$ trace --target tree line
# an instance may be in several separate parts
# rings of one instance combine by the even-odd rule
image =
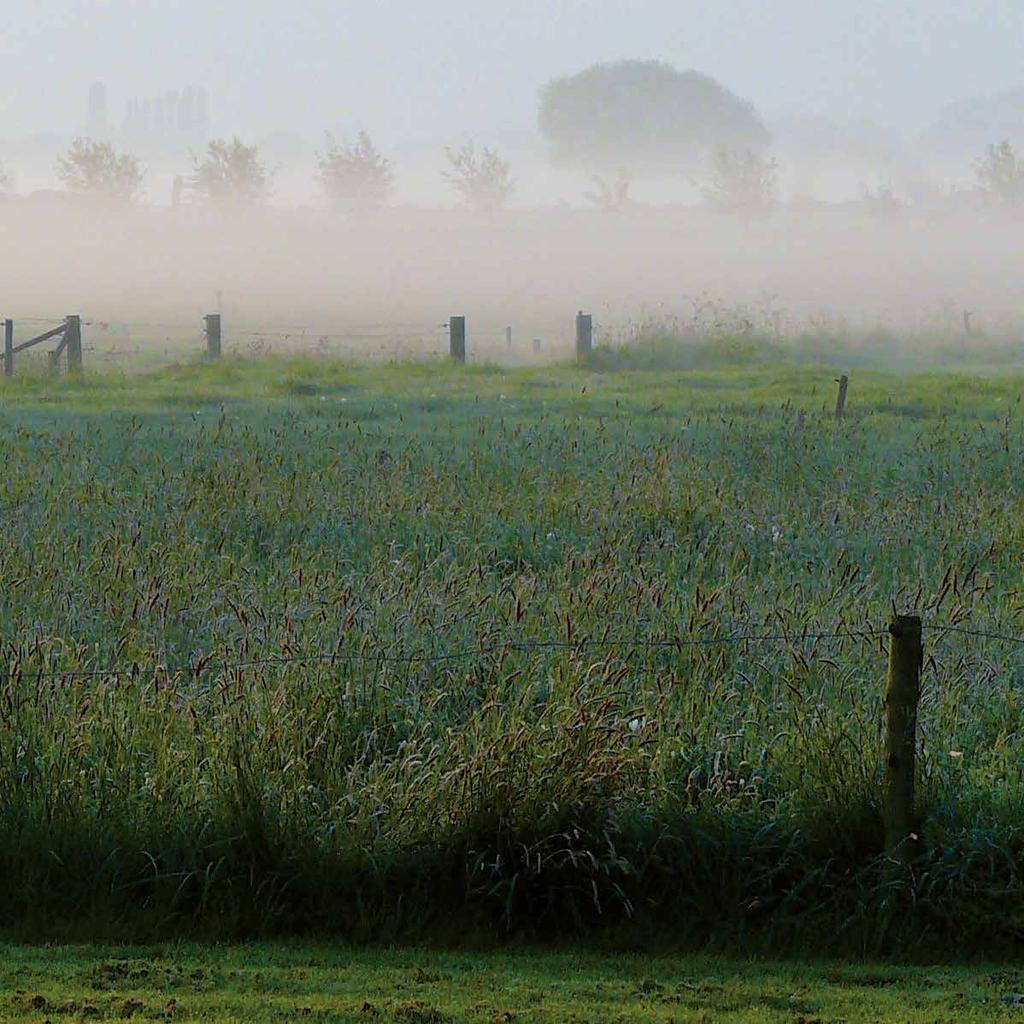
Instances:
[[[553,161],[586,169],[594,186],[584,197],[598,208],[613,214],[629,207],[634,173],[676,173],[687,177],[711,208],[749,218],[764,215],[778,202],[778,164],[768,153],[771,137],[752,104],[697,71],[681,71],[659,61],[622,61],[594,65],[575,75],[552,80],[541,92],[537,123]],[[274,175],[257,148],[236,138],[213,139],[200,154],[191,153],[191,172],[175,179],[173,202],[188,196],[202,201],[256,203],[270,197]],[[395,169],[364,131],[352,141],[340,142],[329,134],[317,156],[316,179],[324,195],[335,205],[357,213],[386,205],[394,194]],[[80,137],[57,159],[57,177],[69,191],[125,204],[141,197],[145,176],[140,160],[104,141]],[[445,149],[444,180],[468,206],[490,215],[508,203],[517,188],[509,161],[495,150],[471,141]],[[976,190],[990,201],[1008,205],[1024,204],[1024,162],[1008,140],[990,146],[975,164]],[[864,206],[875,215],[891,215],[901,204],[886,186],[863,193]],[[0,195],[12,184],[0,166]]]
[[[187,195],[196,200],[218,203],[253,204],[267,200],[272,194],[274,175],[255,146],[236,138],[211,140],[202,152],[191,154],[191,174],[175,178],[172,201],[176,206]],[[393,161],[381,154],[367,133],[361,131],[353,142],[338,142],[329,134],[317,158],[315,179],[326,199],[349,212],[367,212],[387,205],[396,187]],[[773,157],[720,144],[712,153],[704,180],[691,179],[709,208],[749,218],[765,215],[778,203],[778,163]],[[141,198],[146,177],[140,159],[105,142],[79,137],[57,158],[56,173],[67,192],[117,204],[129,204]],[[479,148],[471,139],[458,147],[445,147],[446,166],[441,176],[468,207],[490,215],[506,205],[517,188],[509,161],[489,147]],[[990,145],[975,163],[975,191],[987,200],[1003,206],[1024,205],[1024,160],[1008,140]],[[592,176],[593,190],[583,194],[592,205],[608,213],[620,213],[631,205],[632,174],[621,167],[615,177]],[[864,204],[869,211],[880,215],[894,212],[901,204],[887,185],[863,193]],[[0,164],[0,197],[12,191],[13,181]]]
[[[191,154],[191,173],[174,178],[172,201],[176,204],[187,196],[204,201],[243,204],[259,203],[271,197],[275,173],[264,161],[257,145],[250,145],[237,138],[211,140],[201,152]],[[326,197],[339,206],[355,212],[372,210],[386,204],[394,194],[395,178],[392,160],[382,155],[366,132],[360,132],[354,142],[339,142],[327,134],[324,147],[317,155],[316,180]],[[142,198],[146,173],[138,157],[118,150],[111,142],[79,137],[56,160],[56,176],[68,192],[117,204],[130,204]],[[494,212],[510,200],[517,186],[508,161],[489,147],[478,148],[472,139],[459,146],[444,148],[447,165],[441,176],[467,204],[486,213]],[[13,180],[0,165],[0,196],[13,189]]]

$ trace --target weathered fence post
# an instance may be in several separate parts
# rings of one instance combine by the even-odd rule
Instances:
[[[209,314],[204,317],[205,325],[205,334],[207,346],[207,358],[211,360],[220,360],[222,351],[221,316],[218,312],[217,314]]]
[[[849,379],[847,375],[843,375],[837,379],[838,387],[838,392],[835,413],[835,419],[840,420],[844,419],[846,401]]]
[[[65,318],[66,322],[64,345],[67,351],[67,367],[69,373],[81,373],[83,366],[81,320],[80,316],[70,315]]]
[[[450,357],[461,364],[466,362],[466,316],[451,316],[449,320],[449,335]]]
[[[593,316],[579,311],[576,317],[576,355],[578,360],[585,360],[590,354],[592,350],[593,334]]]
[[[896,868],[909,866],[914,850],[914,798],[917,712],[920,693],[920,677],[923,661],[922,628],[921,619],[916,616],[897,616],[889,626],[890,644],[885,706],[886,714],[886,758],[884,808],[885,851]]]
[[[4,374],[7,378],[13,376],[13,367],[14,355],[13,350],[14,328],[14,321],[7,318],[4,322]]]

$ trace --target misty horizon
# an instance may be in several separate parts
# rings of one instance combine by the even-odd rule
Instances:
[[[361,4],[309,0],[285,10],[267,0],[197,6],[126,0],[48,0],[47,4],[8,11],[0,23],[0,47],[7,83],[0,101],[0,137],[38,132],[81,133],[88,87],[98,79],[108,86],[115,123],[129,99],[192,83],[209,90],[215,134],[261,135],[287,131],[314,138],[324,131],[370,131],[385,144],[425,142],[440,136],[532,130],[539,91],[546,81],[596,63],[624,58],[655,59],[710,75],[752,102],[770,121],[800,117],[876,123],[883,129],[910,131],[925,128],[945,105],[970,97],[996,95],[1024,85],[1017,60],[1024,37],[1024,10],[1008,0],[970,4],[970,12],[954,0],[870,5],[845,1],[819,5],[790,0],[764,7],[744,0],[715,5],[655,0],[626,9],[607,0],[566,0],[556,5],[531,0],[514,6],[444,0],[423,9],[396,2]]]
[[[427,14],[399,3],[331,4],[314,0],[286,13],[266,2],[183,8],[152,2],[56,2],[6,13],[0,32],[10,82],[0,109],[0,163],[20,201],[5,203],[7,239],[0,263],[20,315],[76,308],[101,320],[117,316],[195,318],[219,291],[230,295],[232,317],[343,322],[409,314],[433,324],[460,307],[499,330],[512,315],[557,325],[581,305],[623,320],[651,309],[672,313],[704,293],[733,307],[769,296],[807,323],[821,311],[901,322],[950,317],[949,310],[974,309],[980,323],[1011,322],[1016,305],[1014,206],[986,208],[976,163],[1003,136],[1024,144],[1024,77],[1011,53],[1024,33],[1024,12],[996,0],[975,6],[969,18],[953,3],[878,5],[781,3],[770,12],[740,0],[713,8],[656,0],[626,12],[607,2],[472,7],[461,0],[444,0]],[[584,69],[637,56],[710,76],[768,126],[766,216],[750,222],[706,207],[710,170],[673,162],[653,173],[627,144],[607,167],[557,162],[538,121],[543,86]],[[329,199],[316,174],[326,132],[348,141],[365,129],[390,167],[392,182],[373,217],[322,216]],[[58,158],[96,126],[120,152],[140,159],[133,209],[72,209],[63,197]],[[254,201],[268,209],[226,212],[204,198],[175,187],[210,139],[237,136],[255,145],[272,182]],[[504,158],[510,181],[500,218],[475,215],[446,177],[446,149],[472,137]],[[627,172],[625,200],[614,205],[615,164]],[[50,258],[52,234],[68,225],[58,261]]]

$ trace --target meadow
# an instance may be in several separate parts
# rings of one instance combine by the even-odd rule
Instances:
[[[144,941],[286,935],[455,944],[545,940],[618,948],[709,948],[914,956],[1017,950],[1024,935],[1021,565],[1024,552],[1021,398],[1024,376],[994,369],[949,372],[856,367],[845,422],[833,421],[835,368],[804,358],[747,359],[742,348],[672,360],[657,348],[597,355],[589,367],[358,365],[300,357],[248,359],[56,380],[28,374],[0,383],[4,468],[0,483],[0,926],[11,939]],[[890,884],[881,859],[882,692],[886,625],[894,610],[924,616],[926,657],[921,715],[920,849],[909,891]]]

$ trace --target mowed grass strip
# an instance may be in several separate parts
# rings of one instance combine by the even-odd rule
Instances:
[[[738,960],[722,957],[650,957],[577,953],[510,952],[474,954],[385,949],[352,951],[329,946],[272,945],[168,946],[140,948],[54,947],[50,948],[0,947],[0,1021],[23,1022],[133,1019],[183,1022],[275,1021],[390,1022],[401,1024],[619,1022],[691,1022],[705,1024],[836,1024],[855,1021],[917,1024],[1019,1021],[1024,975],[1020,967],[896,967],[881,964],[811,963]]]

